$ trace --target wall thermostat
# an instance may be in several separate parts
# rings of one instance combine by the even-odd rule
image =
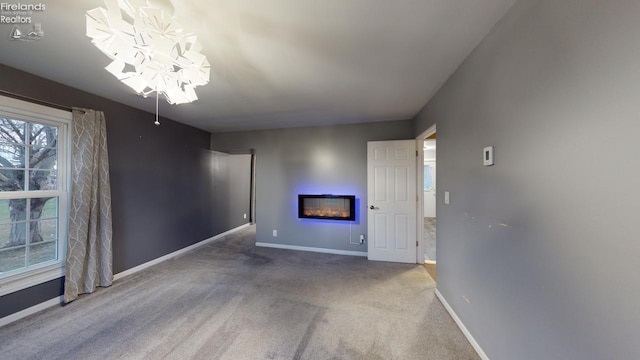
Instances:
[[[490,166],[494,165],[494,147],[492,146],[488,146],[483,148],[483,165],[486,166]]]

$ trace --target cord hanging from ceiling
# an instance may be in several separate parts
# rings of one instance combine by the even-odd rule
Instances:
[[[156,119],[154,123],[157,127],[158,126],[160,125],[159,118],[159,112],[158,108],[159,100],[159,95],[157,89],[156,91],[156,110],[155,108]]]

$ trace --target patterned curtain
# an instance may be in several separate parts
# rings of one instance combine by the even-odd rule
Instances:
[[[79,294],[92,293],[99,286],[103,287],[110,286],[113,280],[112,265],[112,230],[111,201],[106,130],[104,113],[93,110],[74,108],[72,128],[71,194],[70,217],[68,232],[64,301],[68,303],[76,299]]]

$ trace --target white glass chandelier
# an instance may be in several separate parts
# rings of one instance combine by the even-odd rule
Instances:
[[[193,88],[209,83],[210,65],[205,56],[200,53],[201,49],[195,34],[185,32],[172,15],[160,7],[154,5],[148,0],[105,0],[106,9],[99,7],[86,12],[87,36],[92,37],[92,43],[113,61],[105,69],[145,98],[155,90],[157,99],[158,94],[163,94],[169,104],[179,104],[192,102],[198,99]]]

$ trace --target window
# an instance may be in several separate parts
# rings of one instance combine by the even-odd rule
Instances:
[[[71,113],[14,99],[0,97],[0,296],[8,293],[59,277],[64,274],[64,262],[68,216],[68,203],[67,164],[69,155],[68,150],[68,126],[71,120]]]
[[[425,164],[424,167],[424,191],[431,191],[434,187],[434,173],[433,168],[431,165]]]

